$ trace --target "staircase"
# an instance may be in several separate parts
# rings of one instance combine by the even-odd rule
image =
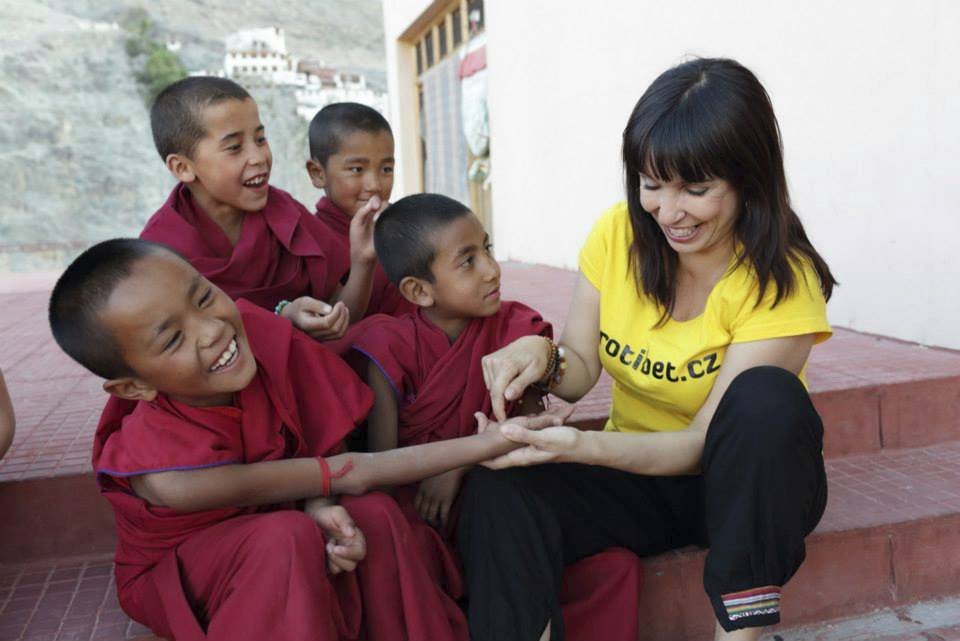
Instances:
[[[909,604],[960,594],[960,354],[837,329],[833,339],[815,348],[807,372],[808,385],[826,426],[825,446],[830,492],[826,515],[808,542],[808,560],[783,592],[783,627],[791,630],[888,608],[921,607]],[[0,467],[0,619],[0,641],[152,639],[149,631],[126,618],[117,605],[112,577],[113,521],[108,504],[98,496],[88,460],[92,435],[104,398],[99,381],[71,362],[54,344],[46,324],[46,303],[51,281],[5,282],[0,290],[0,359],[16,409],[19,430],[13,446]],[[640,610],[643,641],[691,641],[710,638],[714,619],[701,585],[704,551],[685,549],[649,559]],[[576,277],[572,272],[509,262],[503,265],[503,297],[525,301],[561,328]],[[605,378],[577,407],[572,421],[583,427],[597,427],[606,419],[610,380]]]

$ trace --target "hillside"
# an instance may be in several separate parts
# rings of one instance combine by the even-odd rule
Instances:
[[[148,216],[162,203],[172,183],[154,149],[149,131],[147,111],[125,44],[127,33],[116,26],[132,8],[147,7],[157,33],[181,41],[179,54],[188,69],[212,69],[221,67],[224,36],[238,28],[276,25],[286,29],[288,49],[297,57],[310,57],[366,73],[371,84],[383,86],[382,19],[378,0],[353,2],[311,1],[309,13],[303,10],[304,3],[282,0],[266,3],[206,0],[145,3],[132,0],[0,0],[0,23],[8,26],[0,53],[0,168],[12,189],[0,203],[0,271],[56,268],[77,250],[20,251],[26,244],[30,250],[43,243],[84,243],[114,236],[136,234]],[[317,196],[305,177],[306,125],[295,113],[295,101],[287,89],[255,91],[274,152],[273,184],[289,190],[309,206]]]

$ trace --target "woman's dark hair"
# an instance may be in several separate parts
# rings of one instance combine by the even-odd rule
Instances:
[[[796,285],[790,261],[808,260],[818,274],[824,298],[829,299],[836,282],[826,263],[811,244],[796,213],[791,209],[784,169],[780,132],[768,94],[752,72],[731,59],[695,59],[667,70],[654,81],[635,105],[623,134],[623,157],[629,213],[634,237],[629,257],[638,291],[656,300],[664,309],[659,325],[666,322],[675,305],[678,256],[669,246],[659,225],[640,203],[640,172],[658,180],[680,179],[691,184],[717,178],[729,182],[739,196],[739,212],[733,231],[739,247],[736,266],[749,261],[759,280],[758,305],[772,277],[776,290],[773,307],[791,293]]]

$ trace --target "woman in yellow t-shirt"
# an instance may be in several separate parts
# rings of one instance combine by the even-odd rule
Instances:
[[[563,637],[557,592],[564,565],[616,545],[646,556],[689,544],[709,545],[703,583],[717,619],[716,639],[757,639],[762,627],[779,621],[780,589],[804,560],[804,538],[818,523],[826,503],[821,423],[802,382],[810,347],[831,336],[824,309],[836,280],[809,241],[789,200],[778,127],[767,92],[751,72],[731,59],[696,59],[666,71],[643,93],[622,135],[627,199],[601,215],[579,256],[580,273],[564,332],[557,346],[542,337],[525,337],[484,359],[484,374],[498,419],[505,419],[504,401],[517,399],[528,385],[540,383],[565,400],[576,401],[594,386],[603,367],[614,379],[610,417],[603,432],[585,432],[563,426],[535,432],[507,425],[503,433],[525,446],[493,462],[472,472],[464,489],[458,539],[470,596],[468,617],[474,641]]]

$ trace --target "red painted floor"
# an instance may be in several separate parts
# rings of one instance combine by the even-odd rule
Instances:
[[[0,641],[117,641],[136,638],[145,639],[154,638],[148,629],[131,621],[121,610],[116,597],[111,558],[93,558],[42,562],[13,568],[0,568]]]
[[[814,350],[808,370],[808,384],[828,427],[827,455],[857,454],[827,461],[831,498],[818,535],[876,527],[891,532],[895,524],[908,524],[887,537],[912,535],[912,526],[943,519],[943,524],[923,533],[950,549],[960,549],[960,536],[950,524],[960,512],[960,440],[956,440],[960,413],[960,354],[837,329],[834,338]],[[97,379],[70,361],[53,343],[46,322],[46,303],[52,280],[50,274],[0,281],[0,361],[15,405],[18,422],[17,435],[9,454],[0,464],[0,483],[88,474],[92,434],[105,397]],[[0,565],[0,641],[83,639],[121,640],[150,635],[148,630],[129,621],[117,605],[109,555],[78,558],[63,549],[62,558],[20,565]],[[503,287],[505,297],[526,301],[554,323],[559,335],[577,274],[530,264],[504,264]],[[876,582],[878,594],[897,590],[888,575],[894,573],[903,591],[915,590],[918,599],[934,588],[887,567],[910,561],[911,548],[896,545]],[[606,415],[609,399],[608,378],[577,406],[576,420],[598,420]],[[843,562],[841,545],[823,557],[819,564],[833,568]],[[651,563],[650,582],[655,584],[654,570],[672,562],[662,556]],[[868,577],[852,579],[866,591]],[[695,575],[687,592],[700,591]],[[825,554],[822,548],[813,547],[814,557]],[[878,543],[885,551],[889,545],[886,538]],[[854,546],[873,545],[865,539]],[[692,561],[677,561],[684,568]]]
[[[897,529],[898,525],[960,513],[960,441],[923,448],[892,451],[828,461],[827,469],[830,487],[827,511],[816,531],[818,535],[876,527]],[[20,565],[0,566],[0,641],[75,639],[126,639],[147,633],[145,629],[129,621],[117,605],[109,554],[81,559],[56,560]],[[654,568],[679,561],[674,553],[651,561]],[[960,540],[958,534],[941,543],[952,545]],[[802,593],[812,587],[791,584],[790,588],[798,589]],[[833,554],[829,563],[839,564],[844,560]]]
[[[89,460],[91,438],[105,397],[100,388],[100,381],[72,362],[53,342],[46,320],[46,306],[52,281],[49,275],[44,278],[23,279],[0,283],[0,367],[4,372],[16,410],[18,425],[15,441],[7,457],[0,462],[0,482],[72,474],[91,470]],[[925,347],[837,328],[832,339],[814,349],[807,374],[809,388],[813,394],[904,383],[940,377],[960,377],[960,353]],[[527,302],[555,324],[559,336],[576,276],[574,272],[534,265],[506,262],[503,267],[503,289],[505,297]],[[609,405],[610,381],[605,374],[595,389],[577,404],[574,421],[599,420],[606,416]],[[925,442],[906,442],[905,446],[925,445]]]

